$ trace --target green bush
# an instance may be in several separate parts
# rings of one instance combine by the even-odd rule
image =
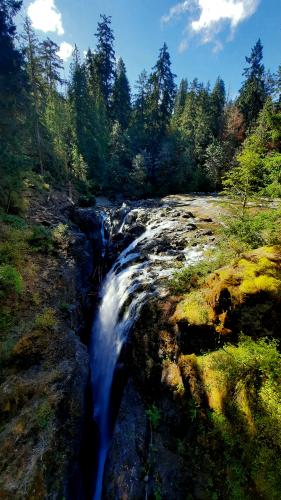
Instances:
[[[43,253],[48,255],[53,251],[54,247],[53,243],[52,234],[50,230],[41,225],[37,225],[32,228],[32,231],[28,238],[29,244],[35,252]]]
[[[281,212],[280,210],[266,210],[253,215],[247,214],[240,218],[230,218],[226,220],[226,224],[223,230],[224,234],[228,237],[234,237],[238,240],[249,245],[252,248],[257,248],[264,245],[271,244],[277,244],[281,242],[280,234]]]
[[[9,225],[13,228],[16,229],[27,229],[28,226],[26,222],[22,217],[16,215],[12,215],[4,214],[0,216],[0,221]]]
[[[19,295],[22,291],[23,287],[23,281],[22,277],[18,271],[13,266],[9,265],[0,265],[0,296],[11,292],[15,292]]]
[[[67,243],[68,225],[61,223],[54,228],[52,232],[52,236],[54,243],[58,246],[62,245]]]
[[[53,419],[55,415],[54,409],[50,405],[49,401],[45,400],[47,401],[43,401],[37,409],[36,412],[36,421],[38,426],[40,430],[43,430],[48,427],[50,423]]]
[[[43,313],[36,316],[35,321],[35,326],[41,329],[52,330],[54,329],[57,323],[57,321],[55,317],[55,312],[52,308],[47,308]]]
[[[91,194],[86,194],[88,195],[83,195],[79,197],[78,204],[81,207],[85,208],[93,206],[96,204],[96,200],[95,195]]]
[[[211,458],[211,468],[207,473],[212,475],[223,498],[236,499],[252,498],[249,491],[256,497],[271,500],[280,498],[281,489],[281,357],[277,342],[264,339],[256,341],[242,335],[237,345],[226,345],[223,349],[197,357],[198,387],[204,390],[209,406],[207,413],[208,421],[201,420],[201,424],[197,424],[197,445],[200,450],[197,460],[202,464],[202,457],[209,453]]]
[[[152,428],[155,430],[157,429],[160,423],[161,418],[161,414],[159,409],[153,404],[146,412],[151,424]]]

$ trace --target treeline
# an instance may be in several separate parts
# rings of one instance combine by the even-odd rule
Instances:
[[[276,196],[280,194],[280,124],[281,66],[275,76],[265,72],[262,62],[262,43],[258,41],[246,61],[243,84],[236,100],[232,102],[227,99],[223,80],[219,76],[213,88],[196,80],[189,82],[184,79],[177,88],[166,43],[161,49],[155,65],[149,73],[142,71],[132,93],[127,77],[124,61],[115,57],[114,40],[110,17],[101,16],[97,29],[95,51],[88,50],[86,57],[82,59],[77,48],[74,50],[69,82],[62,82],[63,63],[58,56],[58,47],[50,38],[40,43],[34,32],[29,19],[25,20],[19,43],[16,43],[16,29],[13,18],[20,9],[22,2],[13,0],[0,0],[0,84],[1,126],[0,143],[1,203],[5,210],[16,210],[20,202],[19,192],[28,170],[39,173],[44,181],[67,186],[71,195],[73,185],[90,204],[95,193],[113,194],[121,192],[128,196],[147,196],[178,192],[218,190],[222,188],[222,180],[227,173],[227,190],[236,184],[235,175],[247,178],[250,169],[254,180],[247,192],[254,191]]]

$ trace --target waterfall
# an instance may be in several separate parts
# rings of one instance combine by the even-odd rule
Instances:
[[[99,434],[99,447],[97,477],[94,500],[100,500],[102,493],[103,476],[106,459],[110,443],[110,397],[115,369],[123,345],[127,338],[129,332],[137,317],[141,307],[148,295],[142,288],[142,284],[149,282],[149,257],[144,261],[138,261],[141,254],[142,245],[163,231],[172,227],[173,222],[169,221],[155,222],[148,226],[145,232],[131,243],[121,254],[105,278],[101,290],[101,301],[93,324],[90,351],[91,369],[91,381],[93,393],[94,409],[94,419],[97,425]]]

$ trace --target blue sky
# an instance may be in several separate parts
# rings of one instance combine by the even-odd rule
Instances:
[[[39,36],[48,36],[62,46],[62,54],[68,67],[71,48],[76,42],[82,54],[88,47],[95,48],[95,40],[94,35],[100,12],[112,16],[112,24],[116,39],[115,47],[116,53],[124,59],[132,87],[142,69],[150,70],[155,63],[160,48],[166,41],[171,55],[173,72],[177,74],[178,80],[184,76],[191,80],[196,76],[201,81],[213,83],[218,75],[222,77],[231,96],[235,96],[240,87],[245,59],[256,41],[260,37],[264,46],[264,64],[274,72],[281,63],[281,0],[183,0],[178,2],[173,0],[24,0],[24,5],[31,18]]]

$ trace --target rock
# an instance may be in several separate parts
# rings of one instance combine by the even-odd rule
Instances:
[[[129,229],[128,233],[135,238],[139,237],[146,229],[146,227],[144,225],[140,224],[135,224]]]
[[[131,380],[129,380],[124,392],[114,432],[111,448],[109,452],[107,463],[104,476],[104,497],[109,500],[125,498],[134,500],[143,499],[145,495],[145,488],[144,484],[146,476],[143,479],[143,467],[145,463],[147,434],[146,421],[146,411],[143,403]]]
[[[182,214],[182,218],[188,219],[189,218],[194,218],[194,217],[193,213],[189,212],[186,212]]]
[[[201,232],[200,235],[203,236],[211,236],[213,235],[213,231],[211,230],[205,230]]]
[[[199,222],[213,223],[211,222],[213,222],[212,218],[199,218]]]
[[[186,227],[185,229],[189,231],[194,230],[198,229],[197,228],[196,224],[192,223],[189,223]]]
[[[99,214],[95,208],[73,208],[71,215],[71,219],[83,232],[87,233],[100,232],[100,219]]]

